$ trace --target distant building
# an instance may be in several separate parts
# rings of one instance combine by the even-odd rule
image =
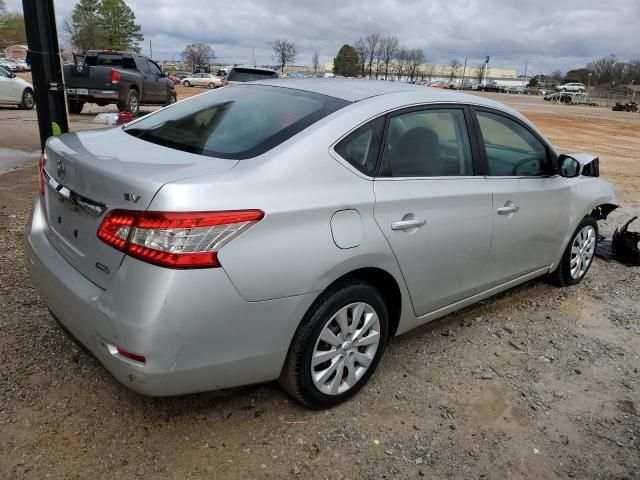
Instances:
[[[24,45],[13,45],[5,48],[5,58],[16,60],[21,59],[25,59],[27,55],[28,47]]]

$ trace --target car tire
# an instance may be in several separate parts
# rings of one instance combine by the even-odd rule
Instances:
[[[570,240],[556,269],[549,277],[552,283],[561,287],[573,285],[580,283],[588,271],[593,261],[597,244],[598,230],[597,222],[593,217],[589,215],[582,220],[572,235]]]
[[[209,83],[208,86],[209,89],[213,89],[215,88],[215,84],[212,82],[213,83]]]
[[[383,354],[389,334],[388,309],[380,292],[370,284],[362,281],[352,281],[335,285],[322,294],[314,303],[303,319],[293,338],[279,381],[284,390],[305,406],[315,409],[331,408],[349,399],[361,389],[375,370]]]
[[[188,87],[192,86],[191,85],[189,81],[184,81],[183,84],[183,86]]]
[[[127,94],[127,102],[118,102],[118,107],[119,111],[123,111],[130,112],[134,117],[139,114],[140,106],[139,95],[137,91],[131,88]]]
[[[170,91],[169,97],[167,101],[164,106],[168,106],[173,104],[177,102],[177,98],[176,93],[177,92],[173,91],[171,93]]]
[[[85,102],[81,101],[75,101],[71,100],[73,101],[68,101],[68,109],[69,113],[76,114],[80,114],[84,106]]]
[[[33,90],[27,87],[23,92],[22,98],[19,107],[22,109],[28,110],[33,109],[35,103],[35,99]]]

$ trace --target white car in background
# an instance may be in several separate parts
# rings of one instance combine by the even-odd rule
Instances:
[[[0,66],[0,105],[8,104],[17,105],[23,109],[32,109],[35,104],[34,90],[32,85],[26,81],[16,76],[16,74],[8,71]]]
[[[222,87],[223,83],[221,78],[209,73],[197,73],[183,79],[182,85],[186,87],[195,86],[199,86],[211,88],[215,88]]]
[[[580,83],[574,83],[576,82],[572,83],[567,83],[562,85],[556,86],[556,90],[564,92],[585,92],[586,88],[584,84]]]

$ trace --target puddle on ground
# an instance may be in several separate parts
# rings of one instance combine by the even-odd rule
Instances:
[[[489,385],[484,390],[472,406],[474,410],[480,417],[482,423],[496,425],[505,427],[522,426],[528,425],[528,417],[516,407],[508,403],[501,388],[495,385]]]
[[[37,165],[40,154],[39,150],[30,152],[16,149],[4,148],[0,148],[0,174],[6,173],[14,170],[18,168],[22,168]]]

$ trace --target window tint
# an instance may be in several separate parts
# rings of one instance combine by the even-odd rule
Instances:
[[[335,146],[335,151],[358,170],[370,176],[374,176],[379,151],[382,139],[385,118],[383,116],[360,127],[346,137],[339,143]]]
[[[227,79],[229,81],[241,82],[245,82],[257,80],[261,80],[271,78],[277,78],[277,73],[273,71],[247,68],[233,68],[229,73]]]
[[[390,120],[383,160],[381,176],[402,177],[424,177],[473,175],[472,159],[463,109],[432,109],[394,116]]]
[[[278,145],[329,114],[345,106],[348,102],[332,97],[285,88],[254,85],[239,85],[233,88],[225,88],[191,98],[155,113],[130,125],[124,132],[144,140],[181,151],[221,158],[244,159],[259,155]]]
[[[485,112],[476,112],[487,156],[489,175],[496,176],[536,176],[547,175],[549,171],[546,148],[535,136],[524,127],[515,121],[499,115]]]
[[[153,61],[149,60],[148,59],[148,63],[151,74],[154,75],[159,76],[162,72],[158,65],[156,65]]]
[[[147,61],[144,57],[138,57],[137,60],[138,67],[143,73],[147,74],[151,74],[151,69],[150,71],[149,65]]]

